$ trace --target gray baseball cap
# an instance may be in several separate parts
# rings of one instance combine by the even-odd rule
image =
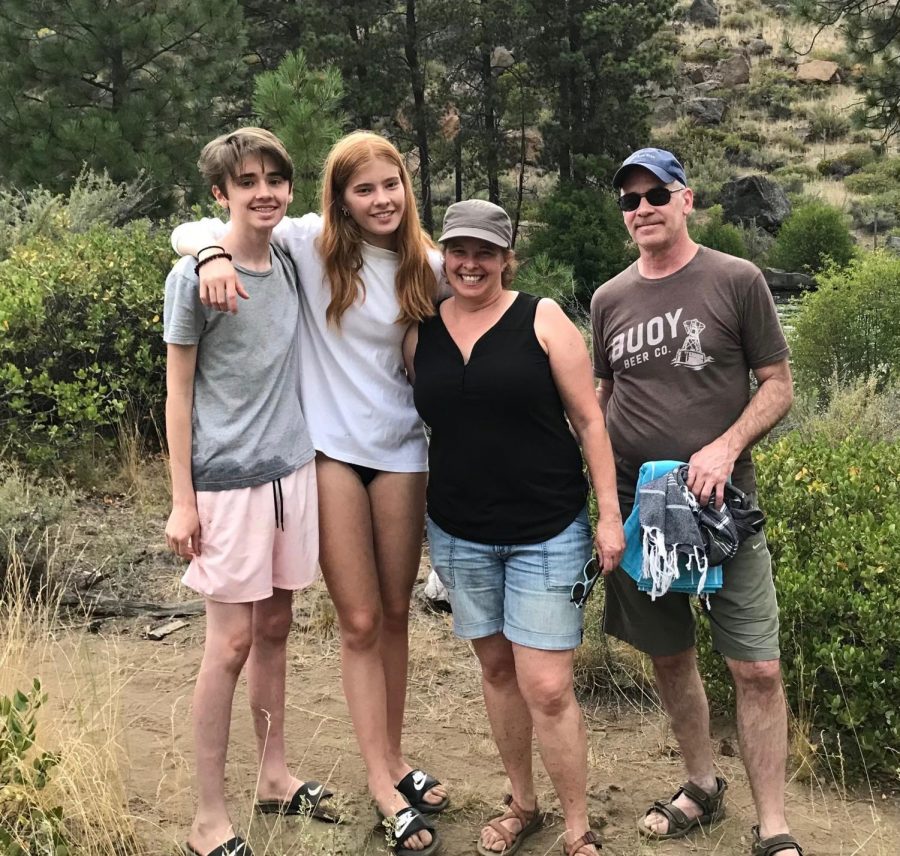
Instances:
[[[666,150],[655,148],[644,148],[633,153],[624,161],[613,177],[613,185],[614,189],[620,189],[626,174],[631,167],[641,167],[649,171],[666,184],[677,181],[687,187],[687,180],[683,166],[673,154]]]
[[[455,203],[449,206],[445,214],[442,233],[438,242],[443,243],[453,238],[471,237],[480,239],[504,248],[510,248],[512,241],[512,226],[509,216],[503,208],[485,200],[474,199]]]

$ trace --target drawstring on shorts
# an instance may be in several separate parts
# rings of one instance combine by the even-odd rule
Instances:
[[[284,524],[283,505],[284,507],[281,479],[279,478],[272,482],[273,490],[274,507],[275,517],[275,528],[284,531]]]

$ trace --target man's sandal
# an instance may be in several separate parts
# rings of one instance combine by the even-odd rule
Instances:
[[[433,788],[442,783],[422,770],[413,769],[395,786],[396,790],[404,796],[410,805],[423,814],[436,814],[441,812],[449,806],[450,801],[449,796],[444,797],[439,803],[432,803],[425,800],[425,794]]]
[[[675,839],[687,835],[692,829],[710,824],[722,818],[725,813],[724,796],[727,785],[726,781],[720,777],[716,777],[717,790],[713,794],[709,794],[697,785],[689,781],[683,784],[670,800],[655,801],[637,825],[640,833],[646,837],[657,840]],[[701,815],[691,818],[673,803],[683,793],[701,809]],[[668,831],[664,833],[656,833],[646,825],[647,817],[657,812],[668,820]]]
[[[257,812],[264,814],[276,814],[290,816],[304,816],[330,823],[339,823],[343,820],[341,814],[335,807],[325,802],[335,794],[316,781],[310,780],[300,786],[294,793],[291,799],[286,801],[275,799],[258,800],[255,805]]]
[[[774,856],[778,853],[792,849],[796,850],[799,856],[803,856],[803,852],[799,844],[791,834],[777,834],[764,839],[760,838],[758,825],[751,829],[752,837],[751,856]]]
[[[526,838],[542,827],[544,818],[536,803],[533,809],[527,810],[515,802],[511,794],[506,794],[502,802],[509,808],[501,814],[489,819],[486,825],[492,829],[502,838],[504,845],[503,850],[493,850],[483,845],[480,839],[476,842],[477,853],[484,856],[513,856],[520,848]],[[517,819],[521,825],[521,829],[517,832],[513,832],[501,823],[511,819]]]
[[[383,827],[388,845],[395,856],[432,856],[441,849],[442,843],[432,824],[424,818],[420,812],[411,806],[405,806],[391,816],[385,817],[376,807],[376,812],[380,819],[380,827]],[[416,833],[427,830],[431,835],[432,839],[429,845],[421,849],[404,848],[403,843]]]
[[[563,852],[564,856],[580,856],[582,849],[592,845],[599,851],[602,850],[602,844],[599,838],[589,829],[583,836],[570,845],[563,844]]]

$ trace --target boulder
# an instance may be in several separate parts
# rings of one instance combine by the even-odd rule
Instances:
[[[537,128],[530,127],[525,130],[525,158],[526,162],[532,165],[536,165],[540,159],[544,146],[544,142],[542,134]]]
[[[727,108],[726,100],[719,98],[701,98],[690,99],[686,105],[686,113],[696,124],[706,126],[718,125],[723,121]]]
[[[678,115],[675,99],[669,96],[664,96],[657,99],[653,102],[653,119],[659,123],[665,123],[677,121]]]
[[[760,37],[751,39],[747,42],[746,47],[747,51],[750,56],[764,56],[772,53],[773,49],[772,45]]]
[[[763,268],[762,272],[769,288],[774,293],[796,293],[815,288],[812,276],[799,272],[788,272],[771,268]]]
[[[731,88],[738,85],[750,83],[750,64],[748,56],[743,51],[739,51],[730,57],[719,62],[716,68],[717,75],[721,78],[723,86]]]
[[[792,70],[796,70],[799,64],[795,55],[779,54],[772,57],[773,63],[785,69]]]
[[[900,254],[900,236],[895,235],[887,237],[885,244],[885,248],[890,251],[896,253]]]
[[[721,80],[715,77],[706,80],[691,87],[691,93],[690,97],[702,97],[713,90],[721,88],[722,84]]]
[[[687,18],[690,22],[700,26],[715,27],[719,25],[720,17],[719,9],[713,0],[694,0],[687,13]]]
[[[685,77],[693,84],[700,83],[707,79],[713,69],[710,66],[702,65],[685,66],[684,73]]]
[[[770,232],[776,232],[791,212],[790,202],[780,186],[763,175],[750,175],[726,183],[722,188],[721,199],[725,220],[734,223],[746,223],[754,221],[760,227]]]
[[[492,69],[499,69],[504,70],[512,67],[515,63],[515,58],[510,50],[503,46],[496,46],[491,53],[491,65]]]
[[[841,82],[840,73],[840,69],[837,63],[831,61],[821,60],[815,60],[798,65],[796,75],[797,82],[810,83],[837,84]]]
[[[447,108],[440,120],[440,132],[444,139],[449,141],[455,139],[459,133],[461,124],[460,116],[458,110],[453,105]]]

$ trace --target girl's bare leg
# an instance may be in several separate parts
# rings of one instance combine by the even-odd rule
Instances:
[[[383,814],[393,814],[407,803],[395,789],[390,763],[392,754],[388,725],[388,692],[383,650],[384,612],[374,541],[372,508],[369,494],[355,473],[347,465],[320,455],[317,459],[317,476],[319,496],[320,562],[328,589],[336,608],[341,634],[342,682],[355,733],[367,771],[369,790]],[[431,834],[425,830],[406,840],[404,847],[421,850],[431,842]],[[375,481],[387,477],[382,473]]]

